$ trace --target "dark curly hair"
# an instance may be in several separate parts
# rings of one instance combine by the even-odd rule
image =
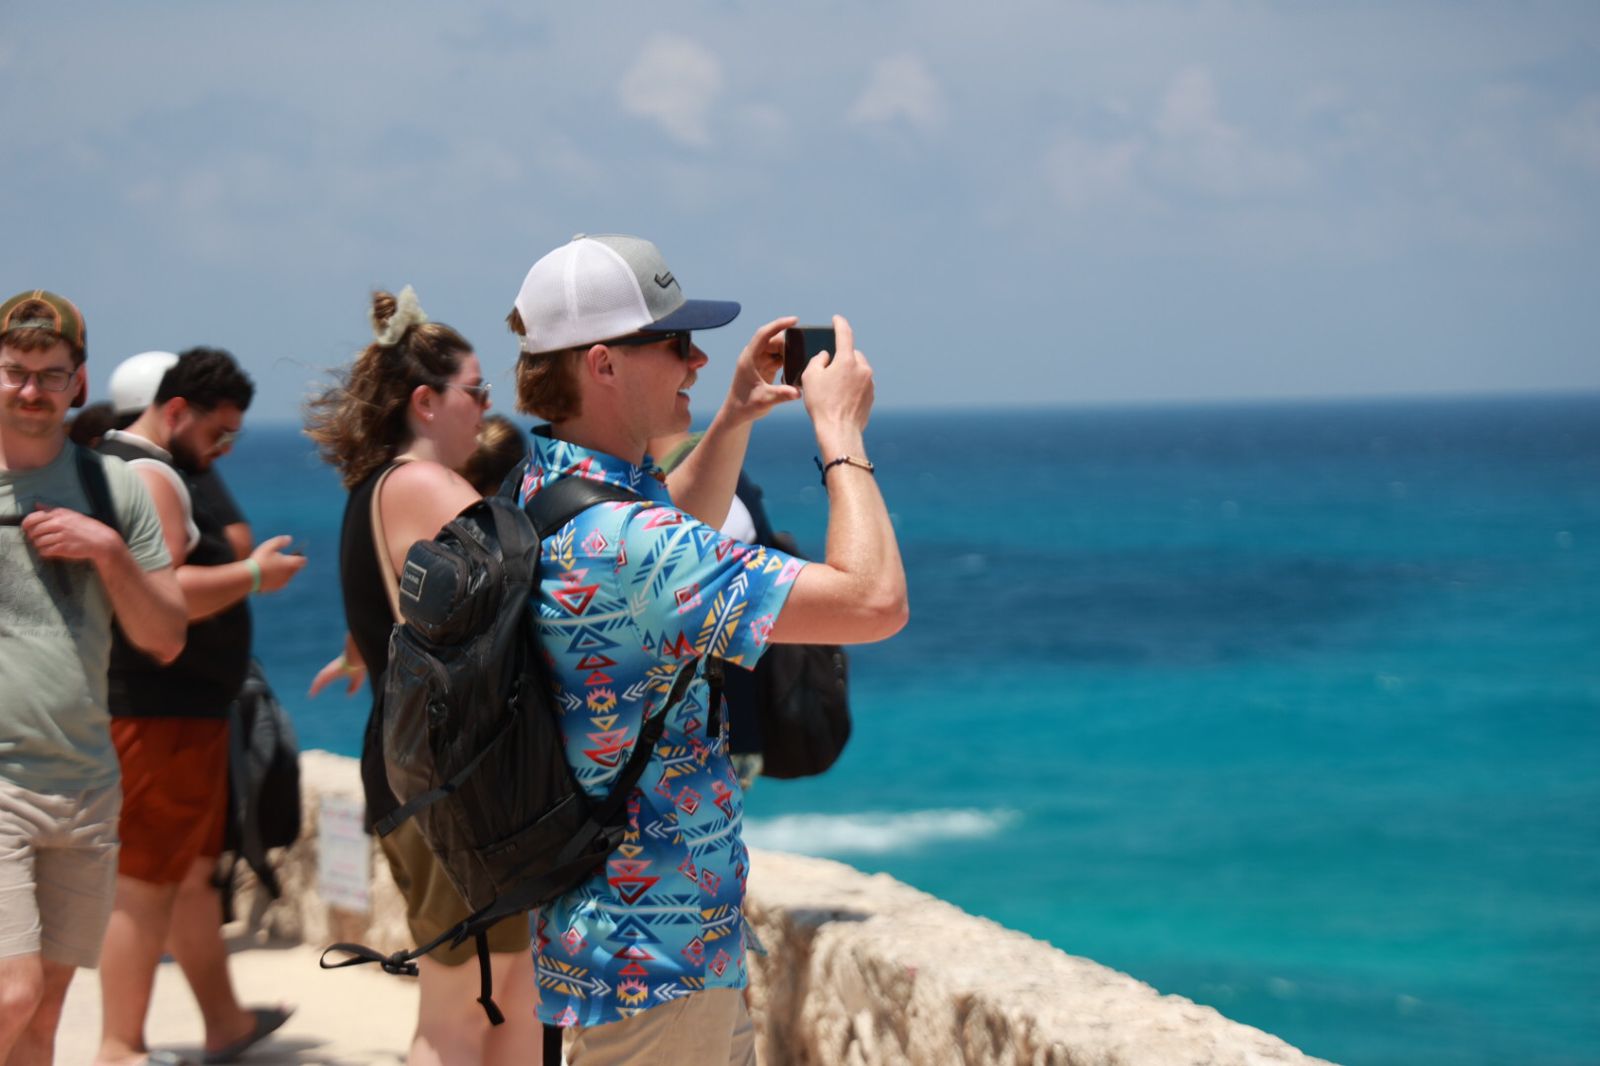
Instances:
[[[361,352],[335,385],[309,400],[305,408],[305,432],[317,445],[322,459],[339,470],[344,487],[353,489],[402,450],[411,440],[405,416],[410,396],[419,384],[441,391],[459,369],[463,355],[471,351],[471,346],[455,329],[441,323],[425,322],[410,326],[393,345],[371,344]],[[372,295],[372,320],[380,328],[389,321],[398,306],[394,295],[379,290]]]
[[[254,394],[254,382],[238,365],[230,353],[220,348],[194,347],[180,353],[178,360],[164,375],[153,400],[158,405],[176,397],[183,397],[190,406],[207,411],[212,410],[224,403],[231,403],[242,412],[248,409]]]

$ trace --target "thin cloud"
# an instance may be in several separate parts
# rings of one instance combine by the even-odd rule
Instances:
[[[1558,125],[1558,142],[1566,153],[1593,173],[1600,174],[1600,96],[1589,96],[1578,105],[1568,117]]]
[[[1180,71],[1169,85],[1156,116],[1154,127],[1159,146],[1157,155],[1163,162],[1168,180],[1217,195],[1232,196],[1289,188],[1302,182],[1309,172],[1304,163],[1291,154],[1274,151],[1251,140],[1243,131],[1223,118],[1215,84],[1210,72],[1200,67]]]
[[[1213,77],[1203,67],[1178,71],[1154,105],[1143,117],[1124,108],[1106,110],[1117,117],[1116,131],[1091,138],[1072,130],[1056,138],[1042,156],[1046,180],[1062,207],[1073,212],[1111,203],[1151,205],[1185,196],[1230,199],[1291,189],[1305,181],[1310,169],[1295,155],[1266,148],[1224,117]]]
[[[1062,204],[1070,210],[1082,210],[1107,201],[1122,199],[1133,194],[1143,146],[1131,139],[1102,144],[1071,136],[1058,140],[1048,153],[1045,162],[1049,182]]]
[[[655,37],[644,46],[638,60],[623,78],[618,91],[622,106],[629,113],[655,121],[673,140],[694,147],[707,147],[711,142],[708,120],[710,111],[724,84],[721,66],[714,54],[698,43],[682,36],[663,34]]]
[[[901,55],[882,59],[875,65],[870,82],[848,111],[849,120],[863,124],[886,124],[901,121],[924,133],[932,132],[944,122],[944,106],[940,87],[925,64],[915,56]]]

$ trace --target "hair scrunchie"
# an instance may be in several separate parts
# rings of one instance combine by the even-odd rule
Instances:
[[[397,345],[412,326],[426,323],[429,318],[420,306],[413,287],[407,284],[396,297],[396,309],[386,322],[379,324],[375,312],[369,312],[369,317],[372,322],[376,345],[387,348]]]

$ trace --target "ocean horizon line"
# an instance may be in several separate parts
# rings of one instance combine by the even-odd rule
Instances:
[[[1064,413],[1062,414],[1259,411],[1276,410],[1366,410],[1412,406],[1448,407],[1504,403],[1600,402],[1600,387],[1576,389],[1545,388],[1493,391],[1358,393],[1322,396],[1300,395],[1253,397],[1207,397],[1188,399],[1113,400],[1039,403],[989,404],[970,406],[944,405],[897,406],[891,403],[877,405],[875,415],[900,418]],[[266,416],[251,420],[254,427],[296,430],[302,423],[295,418]],[[803,419],[799,409],[778,408],[767,418],[785,422]],[[522,421],[534,417],[498,405],[493,411]]]

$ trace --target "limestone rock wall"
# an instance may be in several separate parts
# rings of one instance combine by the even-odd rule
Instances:
[[[760,851],[753,856],[746,911],[769,956],[755,960],[753,994],[762,1017],[761,1058],[765,1064],[919,1064],[1093,1066],[1305,1066],[1320,1063],[1268,1033],[1240,1024],[1181,997],[1164,995],[1128,976],[973,915],[883,875],[864,875],[838,862]]]
[[[760,1035],[758,1049],[763,1066],[947,1066],[1313,1066],[1320,1063],[1280,1040],[1178,996],[1166,996],[1126,975],[972,915],[883,875],[865,875],[840,863],[771,852],[753,852],[746,911],[768,957],[752,959],[752,1003]],[[358,767],[351,759],[312,750],[302,758],[306,830],[280,866],[285,898],[253,910],[257,922],[275,934],[316,944],[349,939],[389,952],[409,945],[403,905],[375,841],[371,846],[372,906],[366,915],[332,908],[319,896],[317,815],[322,794],[360,798]]]

